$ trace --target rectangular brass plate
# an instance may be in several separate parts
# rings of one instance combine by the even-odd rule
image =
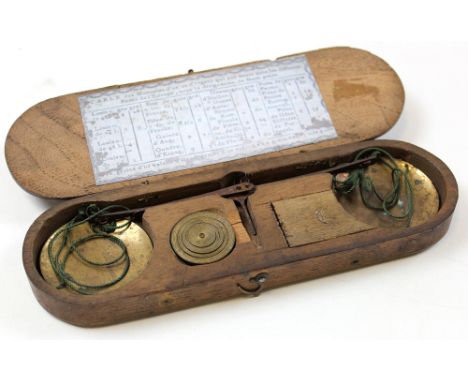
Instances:
[[[272,203],[273,207],[289,246],[292,247],[326,240],[353,233],[359,232],[373,228],[367,224],[357,221],[345,211],[334,195],[333,191],[326,191],[278,201]]]

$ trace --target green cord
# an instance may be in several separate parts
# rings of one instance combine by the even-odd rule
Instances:
[[[60,282],[58,288],[67,287],[81,294],[93,294],[100,290],[116,284],[126,276],[130,267],[130,260],[126,244],[119,238],[111,234],[118,229],[127,229],[132,221],[128,219],[122,224],[118,226],[115,220],[104,224],[97,223],[99,217],[108,212],[122,210],[130,210],[126,207],[119,205],[111,205],[101,209],[95,203],[79,208],[78,214],[61,229],[54,234],[48,245],[48,253],[51,265]],[[392,155],[382,148],[374,147],[362,150],[355,156],[354,160],[374,157],[391,170],[392,190],[383,196],[376,188],[371,177],[366,174],[364,168],[357,168],[351,171],[344,181],[338,181],[335,174],[332,181],[333,191],[338,194],[349,194],[359,186],[360,194],[362,201],[367,208],[384,212],[384,214],[395,220],[406,220],[409,227],[414,212],[413,199],[413,192],[408,173],[408,167],[403,171],[399,169]],[[65,270],[67,262],[71,255],[77,256],[83,263],[93,267],[108,267],[126,263],[120,274],[109,282],[94,285],[86,284],[77,280]],[[101,239],[107,240],[121,248],[120,254],[112,260],[105,262],[98,262],[90,260],[80,252],[79,247],[87,242]],[[92,226],[93,233],[75,240],[71,240],[71,233],[74,228],[87,222]],[[403,180],[407,202],[406,210],[400,215],[393,214],[390,210],[398,204],[402,190],[400,181]],[[61,241],[58,250],[54,251],[54,245],[60,237]],[[380,203],[374,204],[369,201],[374,195]],[[64,250],[68,245],[68,249]]]
[[[111,205],[101,209],[95,204],[89,205],[80,207],[77,215],[66,224],[63,228],[56,232],[49,242],[48,249],[48,253],[51,265],[60,282],[58,288],[62,288],[67,287],[81,294],[93,294],[100,290],[114,285],[123,279],[126,275],[130,267],[130,260],[127,248],[124,242],[119,238],[111,234],[118,229],[126,229],[131,225],[131,220],[126,220],[123,224],[117,225],[116,220],[102,224],[97,223],[101,215],[112,211],[129,210],[127,207],[119,205]],[[65,270],[67,262],[71,255],[75,255],[85,264],[91,267],[107,267],[116,266],[124,263],[125,265],[120,274],[111,281],[101,284],[94,285],[86,284],[77,280]],[[84,256],[79,249],[80,246],[87,242],[100,239],[107,240],[121,248],[120,254],[112,260],[105,262],[99,262],[93,261]],[[73,229],[87,222],[92,226],[93,233],[75,240],[71,240],[71,234]],[[58,249],[54,251],[54,245],[59,238],[62,238]],[[69,248],[64,251],[65,247]]]
[[[355,156],[354,160],[362,159],[366,157],[375,158],[391,170],[391,175],[392,187],[391,191],[384,195],[376,189],[371,177],[365,173],[365,168],[357,168],[351,171],[348,177],[343,181],[337,181],[337,175],[333,175],[332,185],[334,192],[338,194],[349,194],[359,186],[360,195],[363,203],[367,208],[384,212],[384,214],[395,220],[406,220],[408,227],[411,223],[414,211],[413,196],[413,191],[408,174],[408,170],[407,165],[403,172],[396,163],[394,157],[384,149],[376,147],[371,147],[361,151]],[[401,184],[404,184],[407,203],[405,211],[399,215],[393,214],[390,210],[398,204],[402,190]],[[370,200],[374,196],[378,199],[378,204],[372,204]]]

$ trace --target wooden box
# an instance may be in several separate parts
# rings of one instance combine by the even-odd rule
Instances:
[[[94,94],[96,90],[66,95],[44,101],[30,108],[12,126],[6,141],[6,157],[10,171],[20,186],[39,197],[65,200],[41,215],[31,226],[25,238],[23,250],[24,267],[37,300],[50,313],[67,322],[81,326],[102,326],[155,315],[234,297],[258,294],[264,290],[399,258],[419,252],[439,240],[447,231],[457,200],[457,184],[451,172],[442,161],[423,149],[401,141],[373,140],[387,131],[397,122],[403,107],[404,91],[400,79],[387,63],[369,52],[345,47],[303,52],[314,75],[337,133],[337,138],[324,141],[199,167],[139,178],[97,185],[93,173],[78,98],[86,94]],[[301,240],[302,231],[289,236],[274,211],[283,209],[285,215],[306,212],[308,204],[296,210],[283,201],[330,189],[331,177],[327,172],[314,173],[351,160],[360,149],[379,146],[420,169],[433,181],[439,195],[439,208],[435,216],[418,225],[393,229],[377,228],[341,234],[332,227],[321,239]],[[87,203],[108,204],[122,204],[132,208],[148,207],[141,221],[154,243],[154,251],[147,267],[139,277],[123,287],[102,294],[82,295],[53,287],[44,280],[39,269],[39,255],[44,244],[51,234],[72,217],[80,206]],[[220,261],[201,265],[188,265],[176,257],[169,243],[170,229],[182,215],[211,208],[224,208],[235,228],[237,243],[232,253]],[[216,194],[216,190],[235,186],[246,176],[258,189],[249,197],[256,229],[254,237],[247,232],[234,202]],[[329,223],[317,208],[312,208],[310,227],[325,226]],[[111,86],[103,90],[122,89],[136,84]]]

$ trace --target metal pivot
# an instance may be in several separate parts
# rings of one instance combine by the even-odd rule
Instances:
[[[248,198],[251,194],[255,192],[255,185],[247,181],[248,182],[242,182],[237,185],[233,187],[231,191],[227,190],[221,194],[224,198],[228,198],[234,201],[235,204],[238,209],[241,220],[250,236],[253,237],[257,235],[257,230],[249,208],[248,202]]]

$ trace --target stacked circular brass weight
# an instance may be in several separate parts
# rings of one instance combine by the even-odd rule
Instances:
[[[229,255],[235,246],[235,233],[229,221],[216,211],[199,211],[186,216],[179,221],[173,228],[171,234],[171,245],[176,255],[189,264],[206,264],[218,261]]]

